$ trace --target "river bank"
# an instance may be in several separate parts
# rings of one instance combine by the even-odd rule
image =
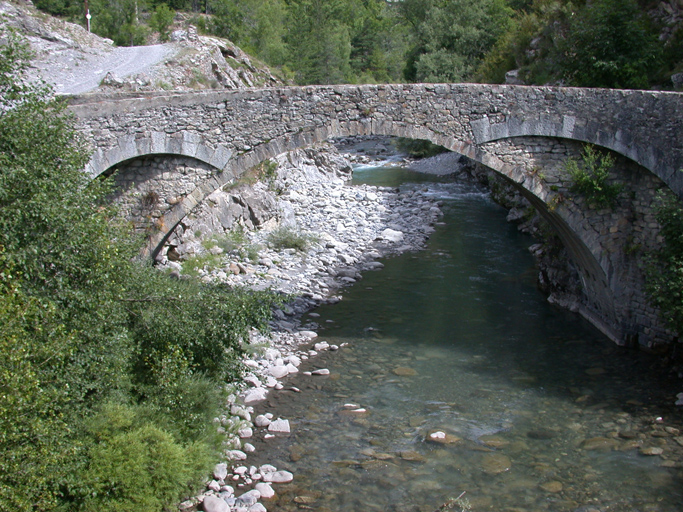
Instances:
[[[290,482],[294,476],[271,465],[247,466],[255,446],[249,442],[256,429],[266,429],[266,437],[289,433],[289,420],[265,414],[252,418],[253,406],[264,401],[271,393],[299,391],[281,384],[280,379],[297,372],[301,363],[323,352],[333,352],[343,347],[317,341],[316,322],[300,323],[301,315],[321,305],[340,302],[343,288],[360,280],[364,272],[380,270],[384,265],[377,259],[422,249],[442,214],[437,200],[427,194],[427,189],[406,191],[388,187],[349,185],[352,175],[351,164],[330,143],[298,150],[279,156],[258,181],[215,193],[169,241],[169,245],[161,257],[160,266],[179,275],[195,272],[204,282],[220,282],[257,289],[268,289],[293,297],[286,306],[275,311],[270,334],[253,333],[245,348],[250,355],[243,361],[247,370],[241,387],[230,398],[225,414],[215,421],[226,436],[225,461],[217,465],[205,493],[181,504],[181,510],[259,512],[266,509],[257,500],[273,497],[273,484]],[[326,375],[325,367],[312,370],[312,375]],[[364,152],[366,161],[373,160]]]

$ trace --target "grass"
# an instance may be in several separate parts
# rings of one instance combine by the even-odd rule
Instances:
[[[224,253],[237,253],[242,259],[247,259],[253,262],[258,259],[258,254],[261,247],[255,244],[251,244],[242,226],[238,226],[231,231],[223,235],[212,237],[202,241],[202,245],[207,251],[215,247],[221,248]]]
[[[220,267],[222,262],[222,255],[216,255],[206,252],[190,257],[182,263],[183,273],[185,275],[193,277],[200,277],[200,271],[205,270],[209,271],[214,270]]]
[[[281,227],[267,234],[267,244],[275,250],[292,249],[302,252],[306,251],[311,244],[318,240],[316,236],[309,234],[304,234],[292,228],[286,227]]]

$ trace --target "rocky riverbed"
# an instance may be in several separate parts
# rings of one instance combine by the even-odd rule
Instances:
[[[162,264],[181,275],[194,272],[207,282],[218,281],[260,289],[270,288],[293,297],[287,306],[275,312],[270,335],[253,333],[244,363],[248,370],[242,385],[231,397],[224,415],[216,419],[217,427],[226,434],[224,460],[217,464],[203,494],[181,504],[182,510],[229,511],[263,511],[280,496],[295,496],[295,504],[306,506],[317,499],[293,473],[291,467],[275,462],[283,457],[269,456],[268,441],[281,436],[297,436],[293,419],[299,419],[299,413],[273,405],[300,392],[286,377],[305,374],[312,387],[336,376],[335,362],[346,362],[350,350],[341,341],[319,339],[315,322],[302,325],[298,318],[318,305],[343,300],[343,287],[362,279],[363,272],[382,269],[381,256],[421,249],[441,216],[439,205],[422,189],[405,193],[393,188],[350,185],[350,161],[371,164],[387,155],[379,142],[361,152],[342,156],[329,145],[295,151],[278,157],[277,163],[260,169],[258,182],[242,183],[216,193],[182,225],[170,241],[170,250],[162,256]],[[647,421],[623,414],[617,417],[597,416],[595,427],[582,426],[571,440],[587,458],[597,451],[635,450],[642,457],[662,459],[661,467],[680,468],[681,429],[669,425],[656,415]],[[526,480],[530,495],[539,492],[566,497],[567,503],[580,503],[588,500],[567,483],[570,478],[559,469],[549,477],[544,471],[539,491]],[[471,471],[505,475],[512,463],[501,454],[486,452],[479,467],[475,460]],[[546,440],[565,427],[560,421],[526,433],[526,438]],[[369,470],[386,464],[386,453],[367,452],[356,462]],[[337,414],[361,423],[367,413],[362,403],[349,403]],[[500,448],[500,439],[480,438],[470,446],[473,454]],[[591,405],[589,394],[578,394],[571,414],[580,414],[582,405],[605,408],[604,404]],[[393,462],[400,465],[419,462],[420,453],[402,452]],[[439,443],[450,434],[445,430],[429,430],[424,433],[429,443]],[[405,377],[411,369],[408,361],[391,374],[393,379]],[[606,370],[597,367],[586,370],[588,376],[599,375]],[[514,203],[511,218],[524,209],[523,203]],[[457,164],[457,154],[441,156],[450,164]],[[446,164],[434,161],[420,163],[427,168]],[[476,505],[486,508],[492,504],[479,497]],[[468,169],[469,179],[482,180]],[[298,457],[296,450],[290,454],[291,461]],[[545,464],[542,457],[532,464]],[[307,318],[317,319],[314,311]]]
[[[244,362],[248,369],[241,389],[231,397],[225,414],[215,420],[226,437],[225,461],[218,464],[204,494],[181,504],[182,510],[200,507],[207,512],[249,511],[254,512],[265,510],[259,499],[272,497],[278,484],[291,482],[293,475],[267,464],[259,467],[249,465],[249,455],[255,448],[249,441],[256,429],[264,429],[266,437],[289,433],[289,420],[266,414],[252,418],[253,405],[262,402],[270,393],[299,391],[285,386],[279,380],[298,371],[302,362],[322,352],[335,351],[341,347],[316,340],[315,324],[301,326],[299,316],[321,304],[341,301],[342,288],[362,279],[362,273],[382,269],[381,257],[421,249],[441,216],[439,203],[429,196],[426,189],[402,192],[394,188],[348,185],[352,175],[351,163],[339,154],[331,143],[283,154],[262,170],[257,183],[241,184],[215,193],[178,228],[161,257],[160,265],[180,275],[195,273],[206,282],[221,282],[258,289],[270,289],[292,297],[288,305],[274,312],[269,335],[253,332],[248,356]],[[327,375],[325,367],[311,370],[311,375]]]

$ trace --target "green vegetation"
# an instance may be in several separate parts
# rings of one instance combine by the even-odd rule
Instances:
[[[108,182],[92,182],[82,170],[88,157],[62,104],[52,100],[49,89],[28,84],[21,78],[28,54],[16,38],[11,37],[0,49],[0,327],[0,510],[32,511],[67,510],[134,510],[138,512],[157,512],[188,495],[207,473],[221,445],[211,421],[224,403],[223,388],[240,373],[239,359],[251,328],[266,329],[275,297],[269,293],[255,293],[205,285],[190,279],[172,279],[135,259],[141,245],[107,202]]]
[[[176,13],[165,4],[158,4],[150,17],[149,24],[152,30],[159,33],[160,40],[163,42],[168,41],[170,33],[169,29],[173,22]]]
[[[311,243],[313,243],[317,240],[315,236],[310,234],[304,234],[292,228],[286,227],[280,227],[269,233],[267,238],[267,242],[274,250],[293,249],[303,252],[307,250]]]
[[[565,166],[573,182],[570,191],[581,194],[586,198],[588,204],[600,208],[613,208],[617,198],[623,187],[621,184],[612,184],[608,183],[610,170],[614,167],[614,156],[601,153],[591,145],[585,145],[580,160],[571,158],[566,162]]]
[[[660,234],[664,237],[664,242],[661,248],[653,254],[646,270],[647,278],[647,288],[654,305],[660,309],[661,316],[671,329],[680,335],[683,331],[683,207],[679,199],[669,191],[660,193],[657,199],[658,203],[656,218],[661,227]]]
[[[670,75],[683,69],[683,54],[680,50],[683,33],[679,26],[668,39],[660,39],[661,26],[648,16],[649,3],[635,0],[533,0],[516,12],[507,30],[497,41],[492,51],[485,56],[476,75],[479,81],[500,83],[504,81],[506,71],[519,68],[521,79],[530,84],[562,83],[579,87],[646,88],[653,86],[671,88]]]
[[[426,140],[401,138],[396,138],[395,145],[398,150],[411,156],[417,158],[424,158],[434,156],[448,151],[446,148],[432,143]]]
[[[651,2],[644,0],[209,0],[200,3],[193,0],[90,0],[93,30],[121,45],[141,44],[153,29],[165,41],[175,10],[195,13],[193,20],[200,30],[232,40],[243,49],[301,84],[480,81],[502,83],[508,70],[519,70],[519,77],[529,84],[561,84],[588,87],[646,88],[654,86],[671,89],[670,75],[683,71],[683,30],[677,26],[663,31],[662,20],[651,18]],[[74,0],[35,0],[38,8],[84,23],[82,4]]]

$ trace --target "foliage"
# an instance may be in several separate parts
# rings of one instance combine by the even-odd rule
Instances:
[[[159,511],[175,504],[184,494],[190,491],[192,483],[198,484],[209,469],[213,455],[204,445],[196,443],[181,444],[171,434],[152,422],[141,419],[133,407],[108,402],[88,423],[88,432],[91,437],[89,445],[89,466],[82,487],[88,491],[80,500],[80,509],[86,512],[104,511],[121,512]]]
[[[151,27],[165,39],[172,9],[197,12],[193,21],[200,29],[231,40],[242,48],[301,84],[352,83],[378,83],[404,81],[478,81],[503,83],[507,71],[518,69],[520,78],[528,84],[563,84],[580,86],[644,88],[654,84],[671,88],[670,74],[683,71],[683,30],[675,28],[668,38],[659,40],[659,29],[650,22],[647,2],[633,0],[278,0],[90,0],[93,31],[122,45],[143,44]],[[84,23],[83,5],[75,0],[35,0],[41,9]]]
[[[149,23],[150,27],[155,31],[159,33],[160,39],[163,42],[168,41],[170,34],[169,29],[172,24],[175,17],[175,12],[164,3],[157,5],[157,6],[150,18]]]
[[[218,247],[222,249],[225,253],[233,253],[238,254],[241,258],[246,258],[252,261],[256,260],[258,256],[258,252],[260,247],[256,244],[251,244],[241,225],[235,225],[229,232],[222,236],[213,237],[206,242],[205,248]]]
[[[597,0],[587,3],[571,20],[563,56],[560,66],[564,76],[571,85],[586,87],[647,88],[650,82],[650,78],[660,63],[662,48],[655,33],[649,26],[645,15],[641,12],[636,0]]]
[[[315,236],[308,234],[303,234],[293,228],[285,227],[280,227],[268,233],[267,242],[274,250],[291,249],[295,249],[299,251],[306,251],[311,243],[315,242],[316,238]]]
[[[57,502],[54,490],[49,487],[50,476],[58,474],[71,456],[64,440],[68,425],[60,413],[67,404],[67,390],[57,386],[45,386],[63,366],[73,345],[73,337],[55,320],[56,312],[53,304],[26,296],[21,290],[19,284],[20,277],[6,260],[6,256],[0,253],[0,323],[2,327],[0,341],[0,431],[0,510],[32,510],[34,506],[42,510],[50,509]]]
[[[92,31],[98,35],[112,39],[118,45],[123,46],[144,45],[150,28],[140,22],[140,14],[148,9],[144,0],[90,0],[90,10],[92,17],[91,23]]]
[[[427,82],[461,82],[471,79],[479,62],[493,46],[500,35],[504,33],[510,22],[512,11],[503,0],[412,0],[402,3],[402,8],[408,20],[415,29],[416,44],[407,61],[406,76],[410,81]]]
[[[656,218],[661,227],[660,234],[664,239],[664,243],[660,249],[653,254],[646,269],[646,284],[648,292],[654,305],[658,307],[663,318],[670,328],[680,335],[683,331],[683,207],[679,199],[669,191],[660,193],[657,198],[657,207]]]
[[[580,160],[570,158],[564,166],[569,173],[573,183],[569,190],[573,192],[582,194],[589,204],[601,208],[612,208],[623,187],[619,184],[612,184],[608,183],[610,173],[615,161],[613,155],[601,153],[591,145],[585,145]]]
[[[644,8],[640,8],[636,0],[597,0],[590,2],[575,0],[534,0],[531,4],[519,10],[505,34],[499,38],[492,51],[487,54],[477,73],[478,80],[502,83],[508,70],[519,69],[521,78],[528,84],[562,83],[579,86],[633,88],[646,88],[653,83],[670,81],[662,67],[663,44],[658,39],[657,30],[651,24]],[[681,57],[666,54],[663,64],[670,72],[674,70]],[[676,48],[675,37],[665,47]]]
[[[133,361],[135,372],[135,382],[146,385],[167,386],[175,379],[199,374],[222,382],[235,377],[238,371],[237,360],[241,354],[240,343],[247,339],[250,327],[266,330],[272,304],[277,298],[266,292],[253,292],[231,289],[224,285],[205,286],[194,280],[174,280],[160,274],[147,277],[138,291],[139,297],[126,303],[129,314],[129,329],[137,343]]]
[[[99,509],[156,512],[185,492],[209,453],[217,448],[210,422],[221,402],[220,389],[240,372],[238,357],[251,327],[266,329],[275,298],[269,293],[253,293],[170,278],[135,259],[141,244],[108,204],[109,183],[91,181],[83,170],[88,157],[62,104],[51,98],[50,89],[28,84],[23,78],[25,50],[12,36],[0,50],[0,296],[0,508],[4,510]],[[134,402],[136,422],[93,443],[88,424],[104,402],[124,407]]]
[[[397,138],[394,143],[397,150],[416,158],[425,158],[437,155],[448,151],[446,148],[432,143],[426,140],[403,138]]]
[[[241,46],[243,50],[255,55],[274,66],[281,66],[287,62],[288,49],[284,39],[288,25],[288,12],[287,5],[284,0],[237,0],[228,2],[224,0],[211,0],[209,4],[213,15],[211,29],[213,33],[230,39]]]

